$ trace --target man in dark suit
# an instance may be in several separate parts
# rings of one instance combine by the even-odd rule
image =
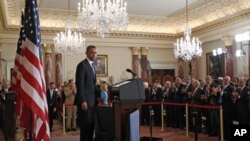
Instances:
[[[200,82],[197,80],[193,79],[192,81],[193,91],[192,91],[190,96],[191,100],[191,104],[197,104],[199,105],[203,103],[203,100],[201,98],[203,94],[203,90],[200,87]],[[194,129],[193,125],[195,125],[191,122],[194,120],[191,120],[195,117],[192,117],[193,116],[192,114],[193,112],[197,113],[197,120],[196,118],[197,122],[196,120],[197,128],[198,132],[201,132],[201,109],[196,107],[192,107],[191,110],[191,116],[192,118],[190,118],[190,127],[192,131]]]
[[[50,130],[52,133],[53,129],[52,131],[53,125],[53,119],[55,118],[56,114],[57,100],[58,92],[55,87],[55,83],[54,82],[50,82],[49,89],[48,88],[46,92],[47,98],[47,100],[49,112],[49,122]]]
[[[245,80],[242,76],[242,78],[239,78],[239,85],[237,89],[238,93],[239,91],[240,96],[238,97],[237,110],[239,114],[239,124],[248,124],[249,122],[250,113],[249,110],[249,102],[250,98],[249,100],[250,88],[250,79],[249,79],[245,82]],[[245,86],[244,83],[246,84]]]
[[[78,108],[79,119],[80,125],[80,141],[92,141],[93,139],[95,114],[96,98],[96,93],[98,89],[96,85],[96,74],[94,64],[94,60],[95,62],[97,52],[96,51],[96,47],[92,45],[89,45],[86,50],[86,54],[87,58],[82,61],[77,65],[76,72],[76,85],[77,91],[76,100]]]
[[[174,101],[177,103],[183,103],[187,101],[183,99],[188,99],[184,97],[186,97],[185,87],[186,88],[184,84],[183,83],[182,79],[180,77],[176,77],[175,81],[176,87],[176,91]],[[182,129],[184,128],[184,107],[181,107],[175,106],[175,111],[174,115],[175,119],[175,123],[177,124],[176,127]]]
[[[233,86],[230,85],[230,80],[232,79],[228,76],[225,76],[223,80],[223,85],[221,87],[221,93],[219,101],[223,108],[223,112],[224,130],[224,136],[226,140],[229,140],[229,129],[231,123],[232,125],[233,117],[233,102],[232,98],[233,88],[234,90]]]

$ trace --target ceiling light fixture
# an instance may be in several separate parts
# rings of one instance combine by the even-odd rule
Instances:
[[[97,30],[97,36],[104,38],[104,37],[108,37],[110,32],[109,30],[125,30],[128,24],[128,17],[127,8],[126,10],[127,5],[125,1],[124,3],[123,0],[113,0],[111,3],[111,0],[107,0],[106,4],[105,2],[104,4],[104,0],[99,0],[99,2],[96,1],[98,0],[82,0],[82,7],[80,3],[78,3],[78,16],[77,18],[79,26],[83,29],[89,30],[93,29]]]
[[[188,23],[188,0],[186,0],[186,27],[184,29],[184,38],[177,39],[176,43],[174,43],[175,47],[174,49],[174,53],[176,58],[180,58],[187,62],[192,60],[192,58],[197,58],[201,57],[202,53],[201,42],[198,38],[194,37],[193,36],[191,40],[191,28],[189,28]]]
[[[68,0],[68,19],[65,24],[65,31],[63,32],[57,33],[56,37],[54,37],[54,42],[55,52],[58,53],[62,53],[68,55],[72,55],[84,53],[85,45],[85,39],[80,32],[75,31],[73,33],[72,24],[73,26],[72,21],[70,17],[70,0]]]

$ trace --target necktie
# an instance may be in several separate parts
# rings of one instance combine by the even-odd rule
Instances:
[[[94,76],[95,74],[95,66],[93,62],[91,65]]]
[[[219,104],[221,104],[222,106],[223,98],[222,100],[223,96],[223,95],[225,87],[223,86],[222,90],[220,94],[219,100]]]
[[[219,104],[221,104],[222,106],[223,98],[224,88],[220,94],[219,100]]]

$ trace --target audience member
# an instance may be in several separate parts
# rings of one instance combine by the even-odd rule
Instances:
[[[52,133],[53,129],[53,119],[54,119],[56,115],[57,101],[58,92],[55,87],[55,83],[54,82],[50,82],[49,89],[48,88],[46,92],[47,98],[48,107],[49,113],[49,124],[50,130]]]
[[[66,114],[67,118],[66,123],[66,127],[67,131],[74,130],[72,131],[76,131],[76,117],[77,107],[75,106],[73,106],[75,99],[76,89],[75,84],[73,80],[74,79],[70,79],[68,82],[67,86],[65,88],[64,86],[65,102],[64,104],[66,104]]]
[[[100,83],[100,89],[101,91],[99,103],[101,106],[108,106],[108,86],[107,82],[104,81]]]

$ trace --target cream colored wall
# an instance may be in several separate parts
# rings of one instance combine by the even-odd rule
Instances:
[[[154,69],[175,69],[175,75],[179,74],[176,72],[178,72],[177,65],[176,66],[177,61],[174,56],[173,48],[150,48],[148,54],[148,59],[151,65],[151,68]]]
[[[132,57],[130,48],[128,47],[109,47],[97,46],[96,45],[98,54],[103,55],[107,55],[108,57],[108,76],[106,77],[100,77],[97,79],[108,81],[108,77],[109,77],[112,75],[114,78],[114,82],[117,82],[126,79],[130,77],[131,76],[125,72],[126,68],[131,68]],[[63,56],[63,67],[65,71],[64,74],[63,79],[66,80],[70,79],[71,78],[75,78],[75,73],[77,64],[87,56],[84,54],[79,54],[81,55],[69,56]]]
[[[118,82],[125,79],[131,78],[131,75],[125,71],[128,68],[132,68],[132,54],[131,47],[149,47],[148,55],[148,59],[153,69],[175,69],[175,74],[177,77],[178,73],[177,60],[174,58],[173,47],[172,43],[170,42],[160,40],[138,39],[107,39],[93,38],[89,38],[87,44],[92,44],[97,46],[98,54],[108,55],[108,76],[97,78],[102,80],[109,81],[109,77],[112,75],[114,78],[114,82]],[[17,39],[13,38],[14,39],[2,40],[1,46],[2,58],[7,61],[2,61],[2,66],[1,79],[3,78],[8,81],[10,81],[10,68],[13,68],[14,64],[14,60],[16,52],[16,43]],[[206,64],[206,54],[212,52],[212,48],[213,49],[220,47],[224,47],[225,45],[223,40],[218,39],[204,43],[202,44],[203,51],[203,55],[198,61],[198,79],[203,79],[207,75]],[[80,55],[68,56],[63,56],[63,81],[66,81],[71,78],[75,79],[75,72],[76,66],[81,60],[85,58],[85,54]],[[55,56],[53,53],[52,57],[53,65],[52,77],[52,81],[55,81]],[[185,63],[184,77],[187,78],[189,71],[187,63]],[[241,75],[240,69],[235,69],[235,75]],[[235,63],[236,63],[235,68],[239,67],[238,62],[241,60],[238,58]]]
[[[98,78],[107,81],[112,74],[116,83],[120,81],[131,77],[131,75],[125,71],[128,68],[132,68],[132,54],[131,47],[149,47],[148,55],[148,59],[153,69],[175,69],[175,75],[178,75],[177,61],[174,57],[173,48],[173,43],[169,41],[160,40],[146,39],[138,38],[140,39],[122,38],[104,38],[106,39],[92,37],[94,38],[87,38],[87,45],[91,44],[96,45],[98,50],[98,54],[108,55],[108,77],[101,77]],[[6,62],[2,62],[2,72],[1,76],[9,81],[10,81],[10,76],[9,69],[13,67],[16,50],[17,37],[9,38],[10,35],[7,35],[7,39],[2,38],[1,41],[2,58],[6,60]],[[210,52],[214,49],[220,47],[224,47],[225,45],[223,40],[218,39],[204,43],[202,44],[203,51],[203,55],[198,61],[198,79],[203,79],[206,75],[206,54]],[[76,66],[81,60],[85,58],[85,54],[80,55],[68,56],[63,56],[63,81],[66,81],[71,78],[75,78],[75,72]],[[52,77],[52,81],[55,81],[55,57],[53,53],[52,57],[53,65]],[[187,78],[189,70],[188,66],[189,65],[185,64],[184,77]],[[43,42],[52,42],[51,37],[45,35],[43,39],[47,39]],[[235,71],[236,76],[239,72]],[[4,37],[3,35],[0,37]],[[237,65],[234,66],[237,67]]]
[[[10,69],[14,67],[14,60],[16,53],[16,45],[18,44],[12,43],[2,43],[1,46],[1,57],[4,61],[1,62],[2,68],[1,72],[3,73],[1,74],[0,75],[1,75],[1,79],[8,80],[6,81],[10,82],[11,75],[10,73]]]
[[[86,38],[86,45],[92,44],[97,46],[98,54],[108,55],[108,77],[103,77],[97,78],[107,81],[111,75],[114,77],[114,82],[118,82],[133,77],[128,73],[126,71],[127,68],[132,68],[132,54],[131,47],[149,47],[148,56],[149,61],[153,64],[155,69],[161,69],[176,68],[176,61],[174,58],[172,49],[172,43],[168,41],[163,40],[159,40],[144,38],[146,39],[140,38],[136,39],[136,38],[98,38],[92,37],[94,38]],[[16,47],[17,37],[13,36],[11,38],[5,39],[1,39],[2,57],[3,59],[7,60],[7,63],[2,63],[3,69],[2,76],[10,82],[10,75],[7,76],[7,69],[13,68],[16,51]],[[84,53],[81,55],[67,56],[63,55],[63,81],[66,81],[71,78],[75,78],[75,70],[77,65],[80,61],[86,57]],[[55,81],[55,55],[53,52],[52,57],[52,81]],[[52,38],[49,36],[43,35],[43,43],[49,44],[52,42]],[[12,36],[9,33],[6,37]],[[1,35],[1,37],[5,37],[5,35]]]
[[[211,53],[213,49],[223,47],[225,47],[225,44],[223,40],[219,40],[218,38],[218,40],[210,41],[202,44],[203,53],[201,58],[199,58],[198,63],[198,79],[202,79],[201,80],[205,79],[206,74],[207,76],[207,72],[206,68],[207,70],[206,63],[206,57],[207,53]]]

